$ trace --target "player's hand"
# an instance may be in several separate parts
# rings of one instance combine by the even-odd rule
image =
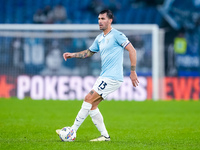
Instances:
[[[66,59],[73,58],[74,53],[73,55],[73,53],[69,53],[67,52],[63,54],[63,58],[64,58],[66,62],[68,60]]]
[[[130,78],[134,87],[138,86],[139,83],[136,72],[135,71],[131,71]]]

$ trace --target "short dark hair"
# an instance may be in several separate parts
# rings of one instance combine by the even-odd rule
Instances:
[[[114,17],[114,16],[111,10],[107,9],[103,10],[98,14],[102,14],[107,13],[107,17],[110,19],[113,19]]]

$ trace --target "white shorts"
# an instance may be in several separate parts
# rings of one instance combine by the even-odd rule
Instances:
[[[95,83],[92,89],[96,91],[100,96],[102,96],[103,99],[105,99],[108,95],[109,94],[113,92],[119,88],[121,86],[122,82],[122,81],[113,80],[108,78],[103,77],[99,77]]]

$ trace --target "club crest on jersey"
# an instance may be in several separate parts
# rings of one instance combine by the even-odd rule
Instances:
[[[106,38],[106,43],[109,43],[110,38],[108,38],[107,40]]]

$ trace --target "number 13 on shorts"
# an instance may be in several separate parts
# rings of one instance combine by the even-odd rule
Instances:
[[[105,88],[107,85],[107,83],[103,81],[102,81],[100,85],[97,87],[101,89],[101,90],[105,89]]]
[[[102,96],[103,100],[104,99],[108,96],[107,95],[113,92],[119,88],[122,83],[122,81],[113,80],[108,78],[103,77],[99,77],[101,78],[98,78],[93,87],[93,91],[94,89],[98,94]]]

